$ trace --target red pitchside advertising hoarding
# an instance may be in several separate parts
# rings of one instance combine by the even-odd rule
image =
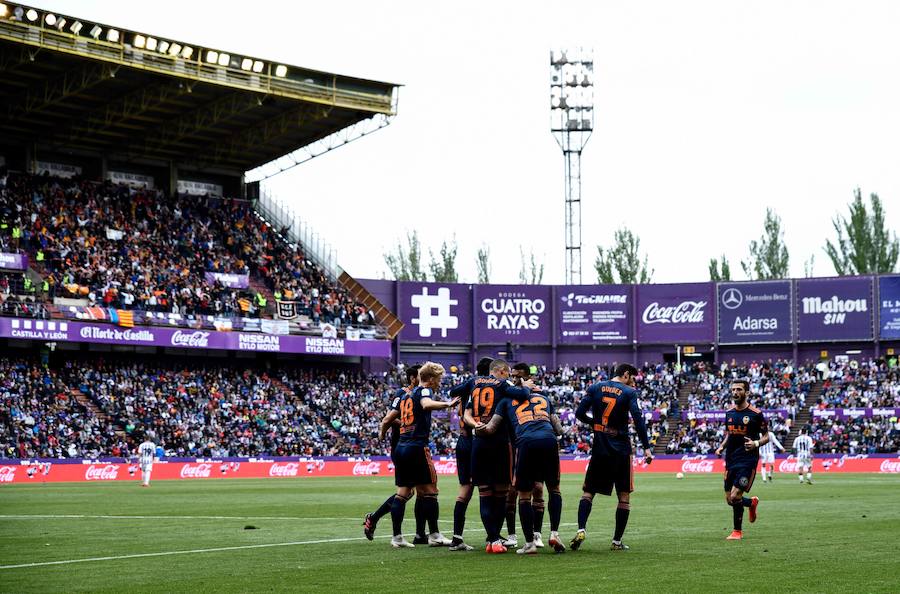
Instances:
[[[298,459],[292,460],[234,461],[156,462],[153,467],[152,480],[174,480],[252,478],[294,478],[324,476],[339,477],[362,476],[393,476],[393,464],[387,459],[354,461],[348,460]],[[141,481],[138,465],[121,462],[94,462],[84,461],[72,463],[36,462],[5,460],[0,466],[0,483]],[[813,472],[856,472],[900,474],[900,456],[848,455],[817,456],[814,460]],[[659,456],[648,466],[640,459],[633,459],[634,472],[702,474],[721,474],[725,470],[723,460],[714,456]],[[567,457],[561,460],[561,472],[565,474],[583,474],[590,459]],[[437,474],[452,477],[457,471],[456,461],[451,458],[436,458],[435,463]],[[797,471],[795,458],[790,456],[776,458],[776,472],[793,473]]]

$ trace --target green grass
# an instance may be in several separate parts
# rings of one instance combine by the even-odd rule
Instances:
[[[638,475],[626,541],[633,548],[627,552],[608,551],[615,504],[611,498],[597,497],[588,529],[588,539],[580,552],[554,556],[547,548],[537,557],[487,556],[481,551],[453,554],[444,549],[392,550],[386,537],[371,542],[361,539],[361,517],[391,494],[390,478],[156,481],[150,489],[141,489],[137,483],[97,483],[0,485],[0,566],[171,551],[348,538],[356,540],[109,560],[0,570],[0,592],[126,592],[369,591],[425,590],[430,591],[727,591],[896,592],[900,477],[887,475],[819,474],[814,486],[797,485],[795,476],[780,475],[774,484],[757,483],[753,493],[761,497],[760,520],[751,526],[745,518],[745,541],[725,542],[731,527],[731,510],[724,504],[720,476],[692,476],[680,481],[669,475]],[[567,541],[573,533],[581,477],[564,476],[563,534]],[[456,484],[449,477],[441,479],[442,526],[449,535]],[[473,546],[484,540],[476,500],[469,508],[466,537]],[[164,518],[14,517],[32,515],[168,516]],[[390,534],[389,516],[378,526],[379,537]],[[411,505],[404,528],[413,527]],[[177,516],[229,516],[224,519]]]

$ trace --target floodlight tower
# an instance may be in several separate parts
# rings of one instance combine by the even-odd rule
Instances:
[[[551,50],[550,59],[551,77],[550,81],[551,131],[563,152],[565,164],[565,195],[566,211],[565,222],[566,244],[566,284],[578,284],[582,283],[581,226],[581,154],[592,132],[594,123],[593,94],[594,75],[592,50],[576,49]]]

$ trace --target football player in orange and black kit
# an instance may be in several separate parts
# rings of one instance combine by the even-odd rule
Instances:
[[[457,465],[457,472],[460,486],[454,509],[453,534],[449,551],[472,551],[472,547],[464,542],[463,537],[467,507],[472,497],[473,489],[471,469],[472,449],[472,430],[464,421],[465,408],[474,388],[475,378],[473,377],[450,389],[449,394],[451,398],[459,398],[459,419],[460,429],[455,450]],[[476,376],[488,376],[492,358],[485,357],[480,359],[476,367]]]
[[[769,441],[769,434],[767,421],[760,410],[750,405],[747,399],[749,392],[749,381],[745,379],[735,379],[730,386],[734,407],[726,411],[726,431],[724,440],[716,451],[717,456],[725,452],[726,475],[724,485],[726,503],[733,508],[733,530],[726,540],[743,540],[742,524],[745,506],[749,511],[749,519],[751,523],[756,522],[759,497],[748,498],[743,495],[751,490],[759,461],[759,447]]]
[[[645,452],[645,462],[649,464],[653,458],[643,415],[637,403],[638,392],[635,388],[636,367],[628,364],[621,364],[616,367],[613,378],[609,381],[600,381],[589,387],[576,411],[576,418],[593,428],[593,443],[591,457],[583,485],[583,492],[578,511],[578,531],[569,544],[573,551],[578,549],[586,538],[586,524],[591,511],[594,494],[599,493],[609,496],[615,486],[618,502],[615,517],[615,531],[612,542],[611,550],[627,550],[628,546],[621,542],[630,512],[630,494],[633,490],[632,448],[628,432],[628,417],[630,412],[638,436]]]
[[[393,493],[375,512],[367,513],[364,520],[364,534],[368,540],[373,540],[377,522],[385,515],[389,514],[395,495]],[[407,385],[397,389],[392,399],[390,411],[395,409],[403,395],[410,393],[418,386],[418,379],[419,365],[412,365],[407,368],[405,374]],[[414,510],[416,521],[416,536],[413,544],[421,544],[420,538],[424,538],[425,519],[418,498]],[[392,463],[396,464],[394,457],[400,435],[400,421],[396,419],[390,424],[390,442]],[[438,531],[435,526],[432,532]]]
[[[564,433],[548,396],[538,391],[532,391],[530,395],[502,400],[496,408],[496,412],[487,425],[480,425],[474,429],[475,437],[492,434],[503,429],[502,425],[512,429],[516,448],[515,461],[515,488],[517,492],[520,519],[526,543],[517,553],[529,555],[537,553],[535,525],[534,493],[536,485],[545,483],[550,492],[550,519],[551,523],[550,544],[557,553],[565,552],[565,548],[558,534],[562,508],[562,500],[560,490],[560,463],[557,436]]]
[[[511,446],[508,433],[504,431],[490,435],[473,437],[472,456],[472,481],[479,489],[480,514],[487,534],[486,552],[494,554],[506,553],[507,549],[501,542],[500,532],[505,515],[507,493],[512,479]],[[490,365],[490,376],[475,376],[471,397],[466,405],[464,420],[467,425],[472,428],[490,421],[497,407],[504,398],[527,397],[535,386],[527,381],[522,388],[509,383],[510,367],[506,361],[495,359]]]
[[[436,527],[439,513],[437,478],[429,447],[431,427],[431,414],[433,410],[444,410],[458,405],[458,399],[442,401],[436,399],[444,369],[440,364],[429,362],[422,365],[419,371],[419,385],[412,393],[404,394],[395,408],[382,421],[379,435],[383,438],[394,419],[400,417],[400,438],[394,454],[396,495],[391,507],[393,530],[392,547],[397,548],[415,547],[402,536],[402,524],[406,503],[411,498],[413,490],[423,499],[422,510],[429,524]],[[433,532],[429,537],[429,544],[450,544],[439,532]]]

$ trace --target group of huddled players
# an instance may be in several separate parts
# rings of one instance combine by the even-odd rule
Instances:
[[[546,508],[550,514],[550,546],[557,554],[567,550],[559,534],[563,503],[560,491],[560,463],[557,439],[564,432],[548,395],[531,379],[531,366],[521,363],[511,366],[504,360],[484,358],[478,364],[475,376],[449,390],[449,400],[439,399],[443,366],[430,362],[406,369],[408,385],[398,390],[379,428],[382,440],[391,430],[391,452],[397,489],[376,511],[365,515],[364,535],[372,541],[379,520],[390,513],[393,527],[392,547],[405,548],[417,545],[448,546],[450,551],[473,551],[463,538],[466,511],[474,490],[478,486],[480,515],[486,535],[485,553],[501,554],[519,545],[515,532],[516,506],[525,542],[516,553],[531,556],[544,546],[541,532]],[[630,513],[630,494],[634,491],[632,449],[628,428],[629,414],[645,453],[644,464],[651,464],[653,456],[635,386],[636,368],[627,364],[617,365],[612,379],[592,384],[576,409],[576,418],[593,430],[593,445],[577,512],[578,530],[567,546],[574,551],[583,544],[595,494],[610,496],[615,488],[618,501],[611,550],[628,550],[622,540]],[[744,509],[748,508],[751,522],[756,521],[759,498],[744,496],[751,489],[759,458],[759,448],[768,442],[768,427],[762,412],[748,404],[749,382],[737,379],[730,385],[734,407],[727,413],[727,433],[717,452],[726,454],[725,499],[733,510],[734,530],[727,539],[741,540]],[[429,448],[432,411],[458,407],[460,425],[456,453],[459,487],[454,510],[452,541],[443,537],[438,526],[439,513],[437,479]],[[416,532],[412,542],[407,541],[401,532],[406,505],[415,493]],[[508,537],[500,537],[504,521],[508,524]]]
[[[562,513],[558,437],[564,432],[548,395],[532,381],[530,365],[520,363],[512,367],[504,360],[481,359],[475,376],[449,390],[449,401],[436,398],[444,370],[438,363],[427,363],[407,369],[408,386],[398,390],[390,410],[381,422],[381,437],[392,429],[392,451],[397,491],[376,511],[365,516],[364,534],[372,540],[378,519],[390,513],[393,525],[392,547],[403,548],[417,545],[448,546],[451,551],[468,551],[474,549],[463,540],[466,511],[476,485],[479,492],[480,513],[486,536],[485,552],[499,555],[518,545],[514,530],[516,506],[525,540],[518,554],[534,554],[544,546],[541,534],[545,510],[549,509],[550,531],[549,546],[558,553],[567,550],[558,532]],[[594,429],[594,444],[578,515],[579,530],[568,546],[576,550],[585,539],[585,528],[595,493],[610,495],[615,486],[619,501],[612,548],[627,549],[621,540],[627,523],[632,480],[631,446],[628,434],[628,414],[632,416],[649,464],[653,457],[634,387],[637,370],[629,365],[619,365],[612,380],[593,384],[580,404],[575,416]],[[432,411],[458,407],[460,423],[456,454],[460,486],[454,510],[453,540],[446,539],[438,529],[437,479],[428,447]],[[401,535],[406,503],[415,491],[416,536],[411,544]],[[504,521],[508,521],[509,535],[503,540],[501,532]]]

